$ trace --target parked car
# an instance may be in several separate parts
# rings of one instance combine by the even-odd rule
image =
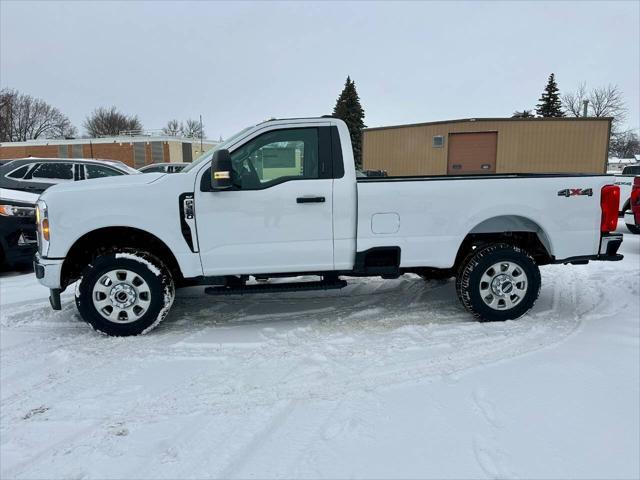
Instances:
[[[0,188],[26,191],[34,193],[41,193],[52,185],[88,179],[134,174],[138,174],[138,171],[119,161],[80,159],[58,159],[36,158],[25,158],[3,162],[0,166]]]
[[[159,172],[164,173],[177,173],[183,170],[190,163],[159,163],[155,164],[151,164],[140,168],[139,171],[143,173]]]
[[[624,220],[628,230],[634,234],[640,234],[640,176],[636,176],[634,179],[632,189],[630,196],[629,209],[624,212]]]
[[[40,193],[55,184],[102,177],[138,174],[135,170],[118,161],[103,161],[84,159],[60,159],[26,158],[0,161],[0,264],[4,267],[18,267],[26,263],[31,263],[37,248],[35,229],[35,204]]]
[[[58,184],[45,192],[37,202],[39,250],[35,264],[36,277],[49,289],[52,308],[60,309],[60,292],[80,278],[75,300],[81,317],[94,328],[109,335],[125,336],[144,333],[155,327],[169,312],[178,286],[209,285],[204,292],[213,296],[343,288],[348,283],[340,276],[377,276],[394,279],[405,273],[455,277],[457,294],[463,306],[480,321],[499,321],[519,318],[533,306],[541,287],[539,266],[549,264],[585,264],[592,260],[619,260],[623,235],[616,233],[620,190],[607,175],[510,174],[406,177],[356,177],[349,131],[344,121],[332,118],[271,120],[241,131],[175,175],[143,175],[101,179],[72,187]],[[246,284],[249,277],[293,277],[291,282]],[[319,281],[304,281],[309,274],[323,278]]]
[[[618,175],[615,175],[615,185],[619,186],[621,191],[620,202],[620,216],[623,216],[626,211],[630,210],[630,198],[635,175],[640,175],[640,165],[631,165],[623,168],[622,172]]]
[[[387,171],[383,170],[364,170],[363,173],[368,177],[387,177],[388,175]]]
[[[0,268],[14,268],[31,264],[37,249],[35,211],[35,204],[38,198],[38,194],[0,188]]]

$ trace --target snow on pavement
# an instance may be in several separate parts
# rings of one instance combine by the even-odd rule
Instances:
[[[531,313],[515,322],[476,324],[458,303],[452,282],[425,282],[411,275],[395,280],[357,279],[343,291],[291,293],[220,299],[200,295],[200,288],[179,291],[173,310],[159,328],[144,337],[110,338],[96,333],[79,320],[70,288],[63,296],[63,311],[50,310],[45,291],[31,274],[3,276],[0,281],[0,478],[317,478],[321,477],[464,478],[638,478],[640,474],[640,236],[625,235],[623,262],[594,262],[585,266],[550,266],[542,268],[543,284],[540,299]]]

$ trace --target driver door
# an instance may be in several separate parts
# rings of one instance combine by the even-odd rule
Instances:
[[[332,181],[329,167],[331,155],[328,127],[283,128],[262,132],[231,151],[234,174],[234,188],[229,190],[213,192],[197,191],[195,203],[198,239],[204,275],[247,274],[324,271],[333,270]]]

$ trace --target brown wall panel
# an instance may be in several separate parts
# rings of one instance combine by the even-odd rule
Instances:
[[[364,130],[363,163],[364,169],[385,170],[392,176],[411,175],[443,175],[447,173],[448,141],[449,134],[472,132],[498,132],[496,173],[539,173],[546,172],[587,173],[602,173],[606,170],[610,119],[590,119],[483,120],[443,122]],[[432,144],[433,136],[444,135],[445,141],[442,148],[434,148]]]
[[[23,158],[31,156],[45,158],[58,158],[58,145],[41,145],[39,146],[30,146],[0,147],[0,159],[6,159]]]

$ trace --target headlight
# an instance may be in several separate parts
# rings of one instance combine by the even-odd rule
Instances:
[[[46,256],[49,248],[50,232],[49,222],[47,204],[42,200],[38,200],[36,207],[36,219],[38,235],[38,242],[39,250],[42,255]]]
[[[0,204],[0,216],[15,217],[30,218],[34,218],[36,209],[32,207],[26,207],[4,204]]]

